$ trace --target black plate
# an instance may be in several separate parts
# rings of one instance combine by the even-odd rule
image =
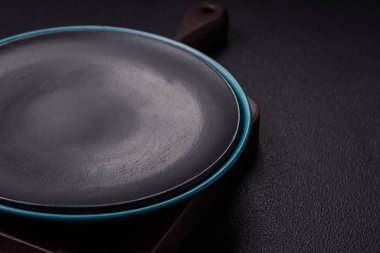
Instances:
[[[192,54],[162,41],[126,32],[84,30],[80,31],[59,31],[32,36],[1,45],[0,54],[0,200],[4,203],[27,209],[34,209],[52,212],[82,213],[128,208],[151,204],[181,193],[195,186],[218,168],[232,151],[239,131],[240,115],[238,102],[230,87],[217,71]]]

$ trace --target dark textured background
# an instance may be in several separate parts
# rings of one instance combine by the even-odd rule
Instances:
[[[229,41],[225,49],[214,57],[235,75],[249,94],[255,97],[261,106],[262,110],[259,150],[252,168],[245,172],[240,182],[222,202],[207,215],[183,248],[182,252],[380,252],[380,136],[380,9],[375,2],[316,1],[224,1],[231,18]],[[91,24],[121,26],[143,30],[171,37],[175,32],[185,11],[194,1],[49,1],[43,2],[19,1],[0,1],[0,37],[45,27]]]

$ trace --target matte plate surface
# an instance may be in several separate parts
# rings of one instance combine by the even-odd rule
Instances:
[[[58,31],[28,37],[0,45],[0,200],[4,203],[24,208],[54,212],[81,213],[130,208],[150,204],[179,194],[196,185],[221,165],[233,149],[240,125],[240,115],[238,103],[232,90],[218,72],[196,56],[170,44],[155,39],[119,31],[83,30],[79,31]]]

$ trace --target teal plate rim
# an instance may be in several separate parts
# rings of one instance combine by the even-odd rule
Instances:
[[[27,210],[0,204],[0,212],[7,213],[13,215],[47,220],[64,221],[95,221],[128,217],[143,214],[167,207],[193,196],[203,190],[223,176],[236,162],[243,151],[247,143],[251,129],[252,121],[251,109],[249,101],[242,88],[233,76],[227,70],[214,60],[199,51],[181,43],[165,37],[158,35],[133,29],[108,26],[89,26],[68,26],[42,29],[15,35],[0,40],[0,45],[20,39],[47,33],[69,31],[96,30],[124,32],[145,37],[164,42],[184,50],[196,56],[207,63],[217,71],[218,71],[232,89],[238,99],[239,105],[242,111],[242,128],[239,140],[234,151],[224,164],[213,174],[205,180],[189,190],[181,194],[154,204],[149,205],[132,209],[113,212],[84,214],[66,214]]]

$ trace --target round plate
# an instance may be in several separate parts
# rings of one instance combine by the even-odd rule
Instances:
[[[0,199],[3,204],[0,208],[10,210],[34,210],[34,212],[85,215],[136,210],[180,199],[196,191],[212,181],[215,174],[235,159],[246,140],[247,131],[246,120],[241,130],[241,110],[234,89],[246,99],[239,86],[226,81],[227,72],[217,71],[220,66],[198,52],[180,44],[158,36],[121,28],[99,27],[67,27],[38,31],[2,40],[0,48],[0,149]]]

